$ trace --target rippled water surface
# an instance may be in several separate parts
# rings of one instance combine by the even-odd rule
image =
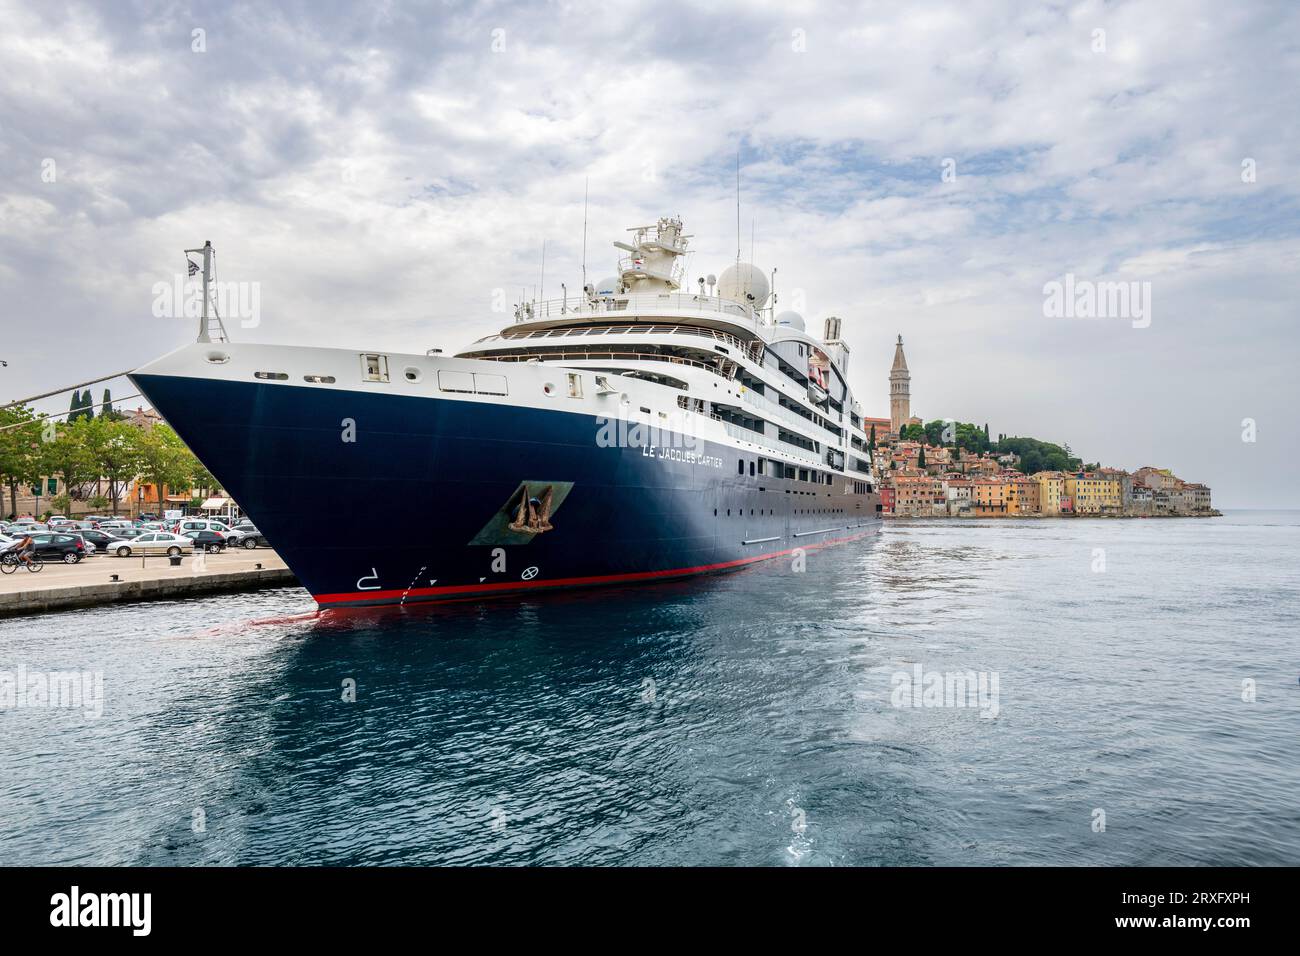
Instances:
[[[699,581],[512,601],[292,620],[315,606],[297,590],[136,605],[0,621],[0,671],[102,670],[103,717],[41,707],[0,711],[0,858],[4,863],[185,864],[1274,864],[1300,864],[1300,513],[1243,512],[1212,520],[890,522],[878,540],[809,553],[805,574],[782,562]],[[894,707],[894,676],[921,671],[997,675],[997,717],[970,707]],[[344,681],[356,680],[356,702],[343,701]]]

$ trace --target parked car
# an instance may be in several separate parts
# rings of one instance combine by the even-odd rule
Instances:
[[[132,527],[134,528],[115,529],[112,533],[115,538],[124,539],[132,539],[156,529],[148,529],[141,527]]]
[[[270,547],[264,535],[247,519],[243,519],[230,529],[233,534],[237,535],[237,540],[231,542],[231,547],[238,546],[247,549],[253,549],[260,546]]]
[[[122,539],[114,544],[113,553],[120,557],[144,554],[157,554],[178,555],[187,550],[192,550],[196,543],[189,538],[165,532],[147,532],[133,539]]]
[[[113,543],[121,539],[114,533],[101,529],[82,529],[79,534],[88,545],[98,552],[105,552],[111,549]]]
[[[157,514],[150,512],[141,512],[136,519],[138,523],[161,520]]]
[[[66,523],[71,520],[65,515],[52,515],[47,518],[46,523],[52,526],[58,524]]]
[[[215,519],[199,518],[185,518],[173,523],[171,530],[175,533],[184,533],[188,531],[205,530],[219,531],[223,533],[230,530],[229,526],[222,522]]]
[[[32,534],[33,545],[37,554],[44,560],[60,560],[68,564],[76,564],[87,555],[87,547],[79,535],[48,532]]]
[[[181,532],[184,536],[194,540],[195,547],[207,552],[212,553],[224,551],[228,542],[226,536],[217,531],[204,529]]]
[[[173,533],[186,534],[192,531],[205,530],[218,532],[223,536],[229,546],[240,546],[243,533],[232,528],[223,522],[215,519],[197,518],[187,518],[175,523],[171,529]]]

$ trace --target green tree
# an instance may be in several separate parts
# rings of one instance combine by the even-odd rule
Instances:
[[[868,449],[873,452],[876,448],[876,427],[873,423],[870,430],[869,444],[868,442]]]
[[[922,470],[926,469],[925,450],[925,446],[923,445],[919,448],[918,459],[918,468]]]
[[[195,466],[192,476],[193,486],[209,497],[221,488],[219,482],[197,458],[194,458]]]
[[[88,448],[86,435],[90,422],[84,418],[70,425],[65,424],[56,431],[53,441],[43,443],[42,465],[45,471],[62,476],[69,497],[80,497],[82,487],[101,477],[97,464]]]
[[[1079,465],[1079,459],[1073,457],[1066,448],[1056,444],[1036,439],[1013,436],[1003,438],[998,445],[998,452],[1003,453],[1013,453],[1020,457],[1015,468],[1023,473],[1030,474],[1045,470],[1058,471],[1075,471]]]
[[[106,417],[114,419],[119,417],[117,411],[113,408],[111,392],[110,388],[104,388],[101,406],[101,417]]]
[[[108,494],[113,514],[116,515],[122,496],[130,482],[138,476],[141,460],[141,429],[127,423],[103,418],[86,420],[84,433],[86,446],[97,467],[98,474],[108,481]]]
[[[8,488],[10,501],[9,514],[16,517],[16,502],[17,490],[20,485],[33,483],[42,476],[41,420],[32,409],[24,405],[0,410],[0,481]]]
[[[200,467],[197,459],[169,426],[159,423],[141,433],[139,444],[139,479],[155,485],[157,490],[158,514],[162,515],[165,509],[164,500],[164,487],[188,490],[195,477],[196,470]]]

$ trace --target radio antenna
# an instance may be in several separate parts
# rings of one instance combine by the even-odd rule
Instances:
[[[587,241],[589,176],[584,180],[584,213],[583,230],[582,263],[583,292],[586,296],[587,285],[586,260]]]
[[[741,254],[741,236],[740,213],[740,148],[738,144],[736,159],[736,211],[737,233],[737,248],[736,259],[737,265],[739,265]]]
[[[546,246],[547,240],[543,240],[541,263],[541,273],[538,299],[539,303],[544,299],[544,282],[545,272]]]

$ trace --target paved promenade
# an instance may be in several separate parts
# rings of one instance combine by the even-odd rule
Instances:
[[[33,574],[22,567],[11,574],[0,575],[0,617],[129,601],[184,597],[189,594],[204,594],[296,585],[296,579],[273,550],[260,548],[250,551],[242,549],[204,556],[198,564],[190,554],[183,557],[179,567],[172,567],[166,556],[120,558],[101,553],[72,566],[48,560],[40,572]]]

